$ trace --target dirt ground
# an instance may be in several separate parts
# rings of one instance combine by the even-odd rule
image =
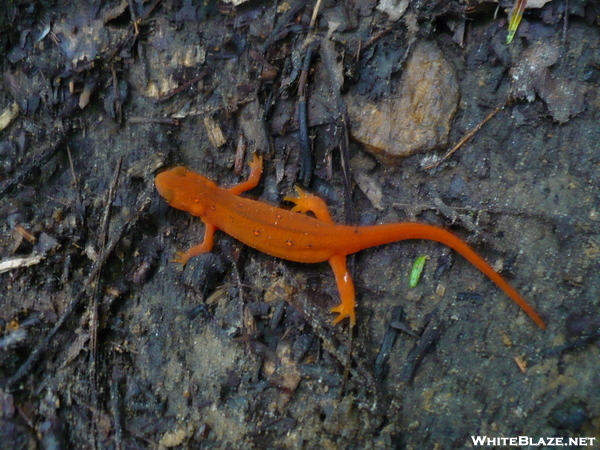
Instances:
[[[553,0],[527,10],[511,45],[505,43],[512,1],[322,1],[313,28],[309,27],[316,2],[225,2],[182,0],[68,2],[13,0],[0,5],[0,273],[0,448],[5,449],[239,449],[454,449],[475,447],[471,436],[550,438],[592,438],[562,448],[600,448],[600,7],[595,0]],[[367,249],[348,261],[357,288],[358,320],[350,339],[347,321],[334,327],[330,310],[340,299],[329,264],[304,265],[272,258],[217,232],[213,252],[193,259],[183,268],[172,257],[203,239],[202,221],[169,207],[154,189],[154,177],[160,169],[182,164],[228,187],[245,178],[254,151],[266,160],[261,183],[247,195],[278,206],[299,182],[327,200],[335,221],[367,225],[414,220],[450,229],[475,249],[530,302],[548,324],[543,331],[488,279],[458,254],[435,242],[410,240]],[[409,273],[418,256],[428,257],[417,287],[409,287]],[[402,131],[421,132],[404,144],[375,142]],[[431,50],[434,59],[419,61],[424,74],[408,69],[423,47]],[[444,160],[443,154],[475,129],[472,137]],[[429,95],[432,103],[421,111],[420,99]]]

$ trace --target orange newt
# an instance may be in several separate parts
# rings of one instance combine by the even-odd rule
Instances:
[[[346,256],[367,248],[397,241],[412,239],[422,239],[440,242],[455,250],[487,276],[530,316],[541,329],[547,326],[529,304],[498,274],[464,242],[453,234],[436,226],[414,223],[394,223],[370,226],[351,226],[334,224],[324,200],[297,189],[299,197],[287,197],[283,199],[295,204],[291,211],[239,196],[240,194],[257,186],[262,172],[262,158],[255,155],[250,165],[250,174],[247,180],[227,189],[219,187],[212,181],[183,167],[176,167],[158,174],[155,180],[157,190],[170,206],[199,217],[205,225],[204,241],[183,253],[178,253],[175,261],[184,264],[192,257],[212,250],[215,230],[221,230],[247,245],[275,257],[305,263],[329,262],[333,270],[342,302],[330,311],[338,314],[333,323],[337,323],[348,317],[351,326],[355,326],[355,287],[346,266]],[[315,217],[304,214],[311,211]]]

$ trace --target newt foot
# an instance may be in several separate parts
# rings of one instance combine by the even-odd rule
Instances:
[[[181,264],[185,266],[190,258],[190,256],[185,252],[177,251],[175,254],[174,259],[173,257],[172,262]]]
[[[355,326],[356,320],[356,315],[355,311],[354,306],[341,303],[339,306],[333,307],[330,311],[333,313],[337,313],[340,315],[334,319],[333,322],[334,325],[339,323],[347,317],[350,319],[350,325],[351,327]]]
[[[251,170],[251,171],[256,170],[262,170],[263,160],[262,156],[259,156],[256,152],[255,154],[254,152],[252,162],[251,160],[248,164]]]
[[[299,187],[295,186],[295,190],[299,197],[285,196],[282,201],[292,202],[295,206],[291,208],[291,211],[301,213],[306,213],[311,211],[310,202],[311,204],[311,198],[313,195],[306,192]]]

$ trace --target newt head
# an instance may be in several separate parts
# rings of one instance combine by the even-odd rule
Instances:
[[[195,173],[182,166],[178,166],[159,173],[155,179],[155,185],[159,193],[170,206],[190,213],[195,216],[203,216],[210,198],[212,197],[212,191],[218,187],[211,181],[201,175]]]

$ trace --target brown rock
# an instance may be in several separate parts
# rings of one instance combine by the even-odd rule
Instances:
[[[455,73],[451,65],[445,60],[441,51],[434,42],[425,41],[415,44],[406,63],[396,96],[373,103],[358,95],[350,95],[346,97],[350,119],[352,123],[351,132],[353,138],[359,141],[382,162],[396,164],[400,162],[401,158],[418,152],[430,150],[446,145],[452,120],[457,109],[460,95]]]

